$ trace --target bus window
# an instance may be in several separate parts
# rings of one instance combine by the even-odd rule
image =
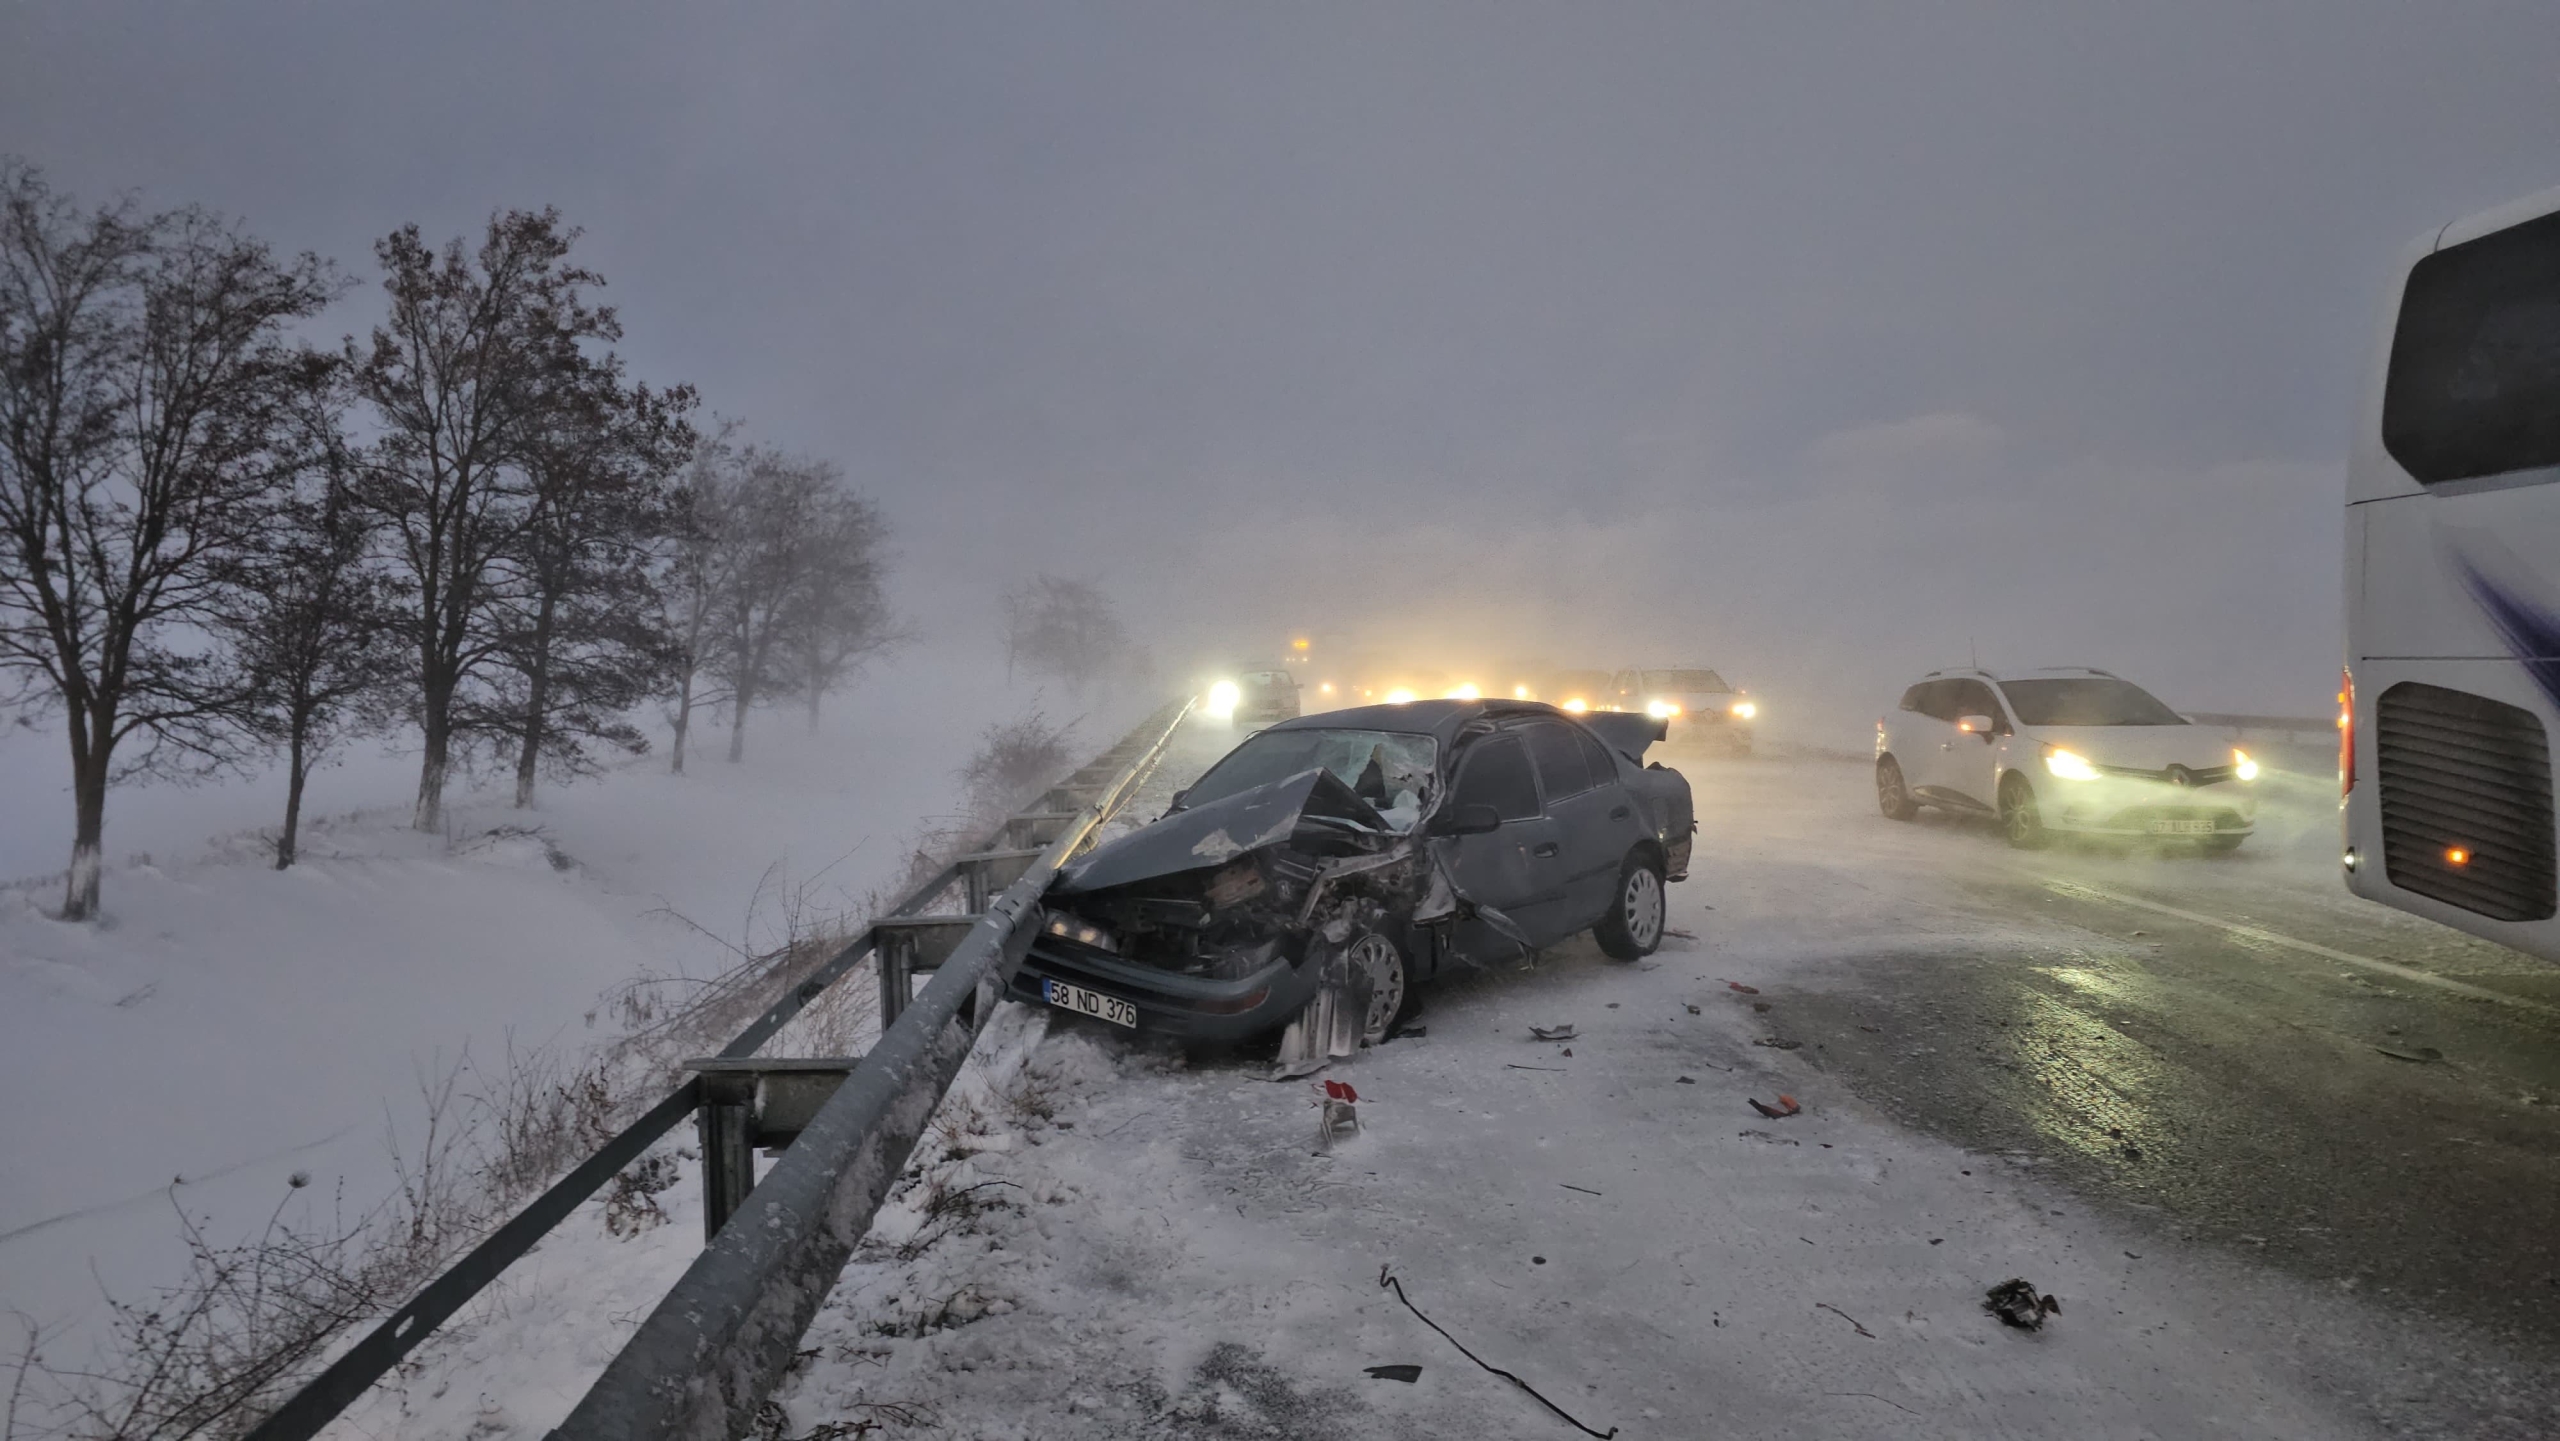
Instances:
[[[2406,285],[2387,370],[2381,430],[2387,451],[2419,482],[2432,485],[2560,466],[2560,212],[2427,255],[2413,266]]]

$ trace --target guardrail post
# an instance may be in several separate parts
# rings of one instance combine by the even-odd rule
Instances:
[[[705,1209],[705,1239],[708,1244],[743,1203],[755,1182],[749,1105],[742,1099],[711,1101],[712,1086],[706,1081],[706,1099],[696,1117],[701,1152]]]
[[[880,994],[880,1024],[884,1033],[905,1009],[912,992],[911,961],[914,943],[912,935],[893,932],[877,932],[874,947],[878,962]]]

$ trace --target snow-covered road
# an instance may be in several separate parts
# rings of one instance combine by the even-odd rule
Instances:
[[[782,1397],[794,1433],[871,1417],[947,1436],[1567,1436],[1573,1427],[1529,1395],[1478,1368],[1379,1286],[1386,1266],[1433,1321],[1594,1430],[1632,1437],[2298,1437],[2550,1435],[2550,1357],[2454,1319],[2369,1297],[2189,1235],[2172,1212],[2077,1183],[2042,1147],[1970,1148],[1890,1120],[1892,1069],[1842,1070],[1794,1032],[1795,1009],[1854,984],[1856,961],[1926,968],[1952,956],[2039,955],[2088,937],[2070,921],[1986,901],[1968,873],[2008,857],[1959,830],[1894,827],[1874,815],[1860,767],[1808,761],[1698,771],[1706,835],[1696,882],[1674,889],[1675,948],[1634,967],[1605,960],[1587,941],[1428,992],[1427,1028],[1335,1068],[1361,1092],[1362,1132],[1322,1151],[1309,1086],[1267,1082],[1252,1058],[1186,1057],[1059,1015],[1028,1054],[1015,1104],[971,1111],[954,1158],[928,1162],[810,1334],[807,1371]],[[2005,1328],[1980,1308],[1984,1290],[2015,1275],[2060,1298],[2063,1310],[2038,1334]],[[2299,879],[2281,858],[2213,884],[2286,893]],[[1855,1035],[1922,1023],[1873,1004]],[[1805,1109],[1773,1122],[1750,1107],[1784,1091]],[[1419,1363],[1418,1383],[1368,1378],[1367,1366]],[[1570,1044],[1533,1042],[1529,1025],[1576,1025]],[[1952,1037],[1904,1034],[1896,1041],[1921,1054]]]

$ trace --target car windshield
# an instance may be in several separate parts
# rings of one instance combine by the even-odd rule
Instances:
[[[1184,793],[1183,804],[1190,807],[1218,800],[1318,767],[1328,770],[1374,808],[1397,831],[1409,830],[1430,798],[1437,744],[1429,735],[1353,729],[1290,729],[1261,731],[1237,747]]]
[[[1644,671],[1642,683],[1645,690],[1657,692],[1722,692],[1731,689],[1715,671],[1704,669],[1675,669]]]
[[[2029,726],[2146,726],[2187,724],[2186,720],[2140,687],[2114,677],[2008,681],[2000,683],[2020,723]]]

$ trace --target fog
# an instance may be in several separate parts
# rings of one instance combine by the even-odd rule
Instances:
[[[2548,5],[2188,4],[2062,17],[2049,7],[921,6],[137,6],[82,1],[0,10],[0,148],[44,165],[66,191],[209,203],[371,281],[370,241],[403,221],[463,234],[500,206],[562,206],[623,314],[635,374],[689,382],[768,441],[837,459],[885,506],[899,539],[895,594],[933,648],[993,647],[995,592],[1033,568],[1102,580],[1172,670],[1272,649],[1292,630],[1601,667],[1647,658],[1715,663],[1829,736],[1845,734],[1918,671],[1949,663],[2106,665],[2190,708],[2306,712],[2325,705],[2339,654],[2340,468],[2390,269],[2422,230],[2560,179],[2560,24]],[[342,306],[343,330],[370,323],[370,288]]]

